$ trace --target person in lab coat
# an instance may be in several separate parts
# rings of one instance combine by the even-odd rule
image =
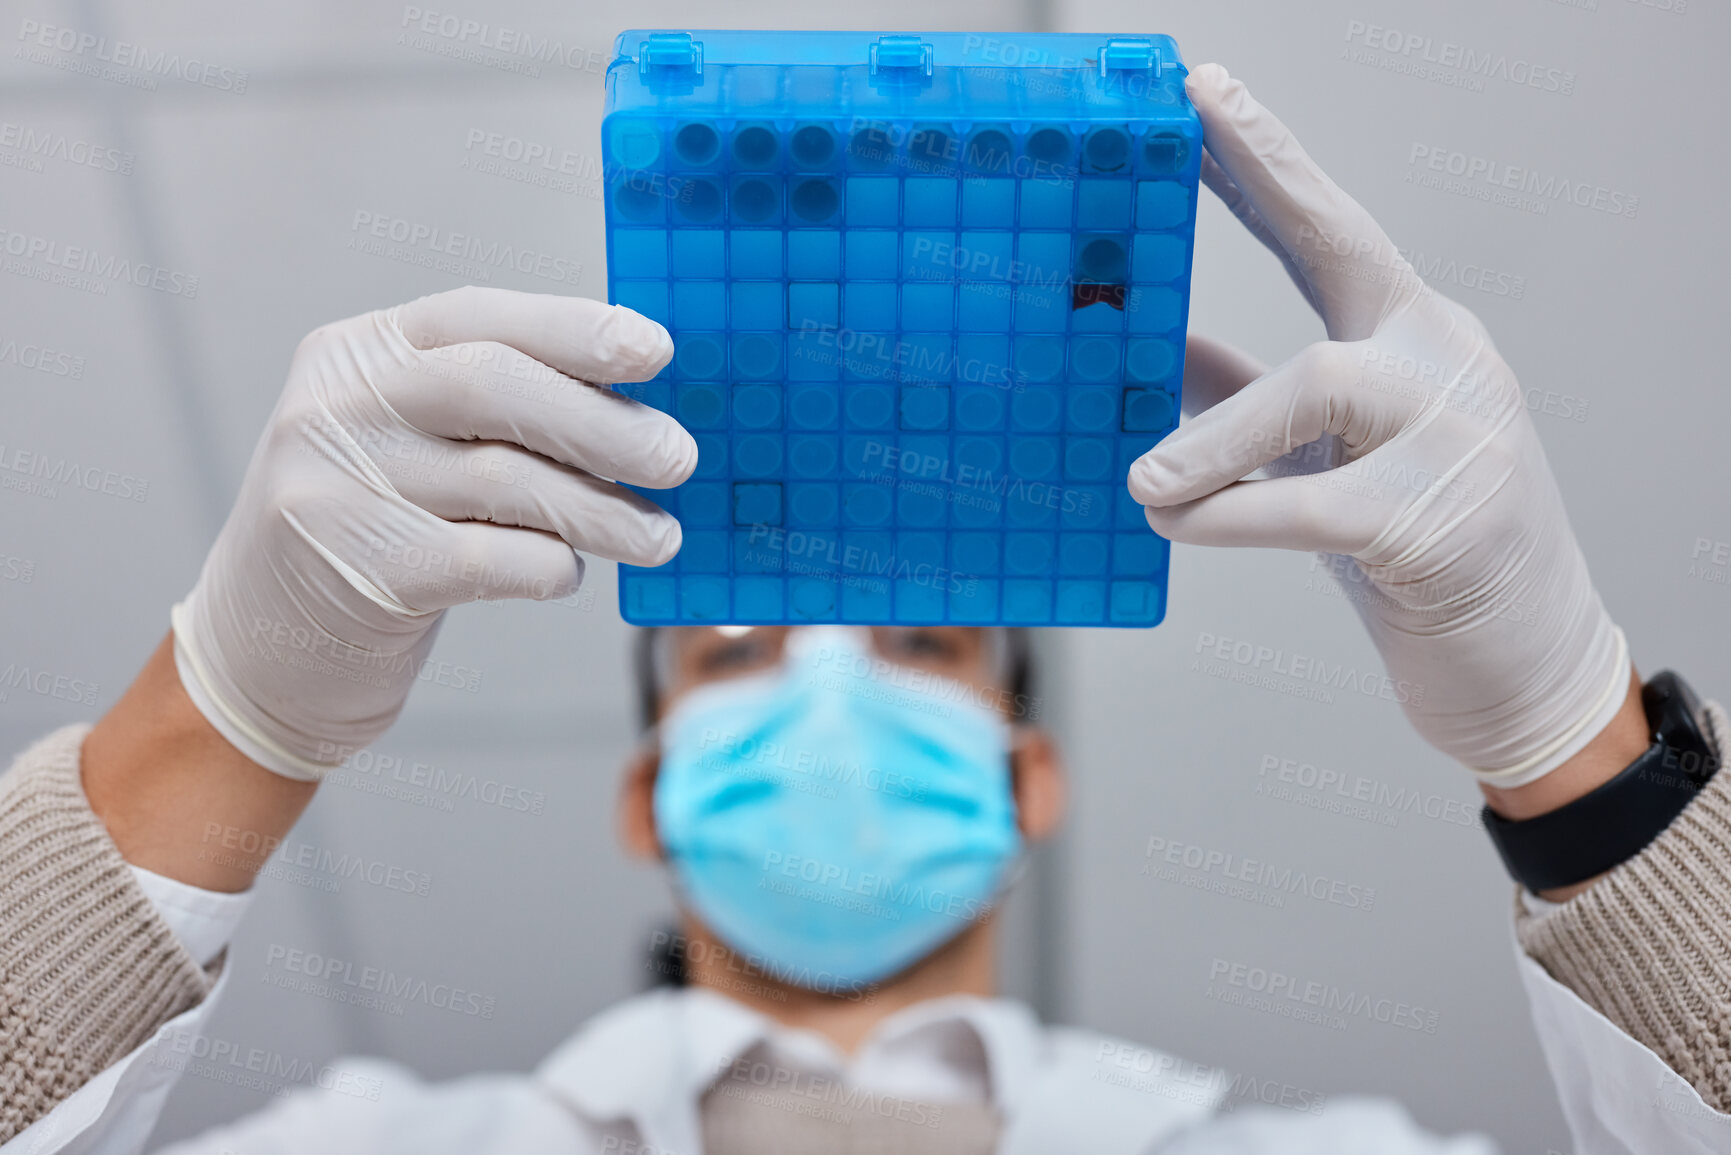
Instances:
[[[1056,748],[1025,716],[1026,639],[1003,629],[821,627],[655,631],[642,658],[651,736],[625,776],[620,821],[629,847],[667,862],[686,920],[673,945],[689,984],[632,999],[584,1026],[530,1075],[484,1075],[429,1086],[395,1065],[343,1060],[313,1089],[172,1150],[701,1153],[814,1151],[1487,1153],[1488,1139],[1424,1135],[1397,1105],[1367,1099],[1246,1107],[1229,1076],[1123,1040],[1040,1025],[1023,1006],[993,997],[993,913],[1026,846],[1060,821],[1062,790]],[[466,288],[323,327],[303,341],[230,517],[163,644],[109,715],[43,738],[0,779],[0,1139],[6,1152],[139,1151],[225,980],[224,953],[267,845],[291,826],[326,771],[389,727],[422,668],[445,608],[479,597],[562,598],[582,581],[580,550],[640,565],[664,563],[681,545],[677,522],[619,482],[664,489],[691,475],[696,446],[673,420],[598,385],[648,378],[672,355],[665,331],[627,310],[576,300]],[[1416,730],[1482,781],[1499,850],[1519,881],[1520,974],[1579,1152],[1731,1151],[1731,779],[1714,774],[1731,725],[1669,674],[1643,685],[1588,575],[1513,375],[1474,316],[1423,285],[1367,213],[1321,173],[1283,126],[1217,65],[1186,81],[1206,131],[1205,181],[1279,258],[1330,336],[1270,371],[1232,349],[1192,337],[1184,393],[1198,414],[1134,466],[1128,483],[1154,529],[1179,542],[1312,549],[1351,560],[1375,591],[1356,604],[1395,682],[1426,688],[1403,703]],[[281,970],[367,998],[381,980],[329,972],[324,958],[284,954]],[[211,828],[249,832],[230,855],[199,854]]]

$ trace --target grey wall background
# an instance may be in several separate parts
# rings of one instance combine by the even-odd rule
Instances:
[[[583,262],[575,287],[497,271],[494,284],[599,295],[605,286],[597,183],[541,188],[475,167],[472,132],[497,132],[596,159],[604,61],[624,25],[805,27],[832,17],[863,27],[1169,31],[1192,63],[1216,58],[1243,77],[1439,285],[1481,313],[1521,377],[1598,582],[1645,672],[1673,665],[1710,693],[1731,693],[1731,584],[1709,554],[1731,536],[1721,358],[1729,232],[1723,213],[1726,10],[1694,0],[1349,0],[1200,2],[888,0],[846,11],[780,2],[507,3],[45,4],[25,0],[0,21],[0,230],[167,269],[197,293],[44,283],[41,263],[6,255],[0,265],[0,450],[65,457],[149,482],[140,501],[62,486],[54,493],[0,486],[0,664],[90,683],[87,704],[0,686],[0,745],[14,750],[52,726],[99,717],[166,629],[167,607],[192,584],[301,334],[320,322],[459,284],[466,278],[351,249],[357,211],[391,215]],[[1005,984],[1049,1013],[1301,1090],[1396,1094],[1430,1127],[1487,1129],[1517,1154],[1568,1149],[1515,975],[1507,921],[1510,891],[1478,830],[1375,803],[1361,816],[1318,809],[1319,789],[1270,793],[1269,758],[1471,805],[1472,785],[1409,732],[1393,703],[1340,695],[1325,703],[1222,679],[1196,663],[1205,637],[1228,637],[1374,672],[1381,668],[1338,584],[1304,556],[1177,548],[1170,618],[1155,632],[1076,631],[1047,637],[1049,703],[1075,770],[1074,815],[1010,913]],[[671,907],[657,873],[623,862],[610,833],[615,771],[634,739],[611,565],[569,606],[472,606],[448,622],[437,656],[482,671],[478,692],[423,686],[377,753],[545,795],[539,815],[437,794],[427,806],[338,784],[326,788],[294,837],[431,875],[425,897],[347,881],[337,894],[271,876],[234,950],[235,981],[211,1036],[316,1063],[343,1052],[393,1055],[431,1076],[532,1065],[584,1018],[643,985],[647,935]],[[1272,261],[1210,200],[1200,221],[1192,325],[1277,362],[1323,334]],[[262,980],[271,946],[306,949],[467,987],[497,1000],[491,1021],[411,1005],[396,1017],[273,988]],[[1312,872],[1376,892],[1368,911],[1288,895],[1281,907],[1226,897],[1141,873],[1151,836]],[[1228,1005],[1210,974],[1237,962],[1435,1011],[1433,1033],[1352,1018],[1341,1030]],[[1553,201],[1540,213],[1425,184],[1415,149],[1492,159],[1639,199],[1632,219]],[[208,86],[127,66],[92,75],[94,53],[31,47],[30,21],[195,59],[216,69]],[[537,67],[403,27],[415,7],[522,30],[573,50]],[[1425,48],[1390,52],[1374,26],[1538,68],[1569,92],[1424,72]],[[266,1094],[195,1076],[182,1081],[158,1134],[168,1140],[264,1105]],[[22,131],[96,147],[97,167],[28,152]]]

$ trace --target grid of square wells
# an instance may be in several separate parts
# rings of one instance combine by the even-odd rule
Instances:
[[[609,271],[613,299],[666,323],[676,342],[673,363],[633,394],[678,418],[700,443],[698,473],[678,490],[651,494],[683,521],[682,553],[659,569],[621,567],[622,597],[638,622],[828,621],[1148,625],[1163,616],[1167,552],[1123,487],[1130,464],[1176,424],[1194,208],[1189,141],[1149,125],[903,124],[609,118]]]

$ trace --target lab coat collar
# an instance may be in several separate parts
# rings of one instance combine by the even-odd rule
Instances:
[[[645,1146],[684,1153],[701,1149],[698,1105],[703,1093],[732,1063],[765,1039],[799,1037],[803,1048],[828,1052],[836,1066],[845,1068],[845,1056],[811,1032],[793,1031],[715,991],[699,988],[657,990],[617,1005],[594,1018],[549,1056],[536,1071],[536,1079],[587,1118],[596,1122],[631,1121]],[[1023,1099],[1036,1074],[1043,1034],[1037,1020],[1024,1005],[1008,1000],[958,995],[918,1003],[893,1013],[877,1026],[860,1049],[887,1043],[941,1023],[960,1022],[973,1030],[985,1054],[992,1102],[1008,1110]]]

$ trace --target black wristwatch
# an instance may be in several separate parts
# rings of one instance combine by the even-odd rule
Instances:
[[[1505,819],[1486,807],[1482,813],[1484,824],[1512,877],[1533,892],[1568,886],[1594,877],[1637,855],[1669,825],[1719,769],[1720,757],[1712,745],[1698,698],[1677,674],[1664,670],[1643,686],[1642,703],[1654,744],[1612,780],[1558,809],[1520,822]]]

